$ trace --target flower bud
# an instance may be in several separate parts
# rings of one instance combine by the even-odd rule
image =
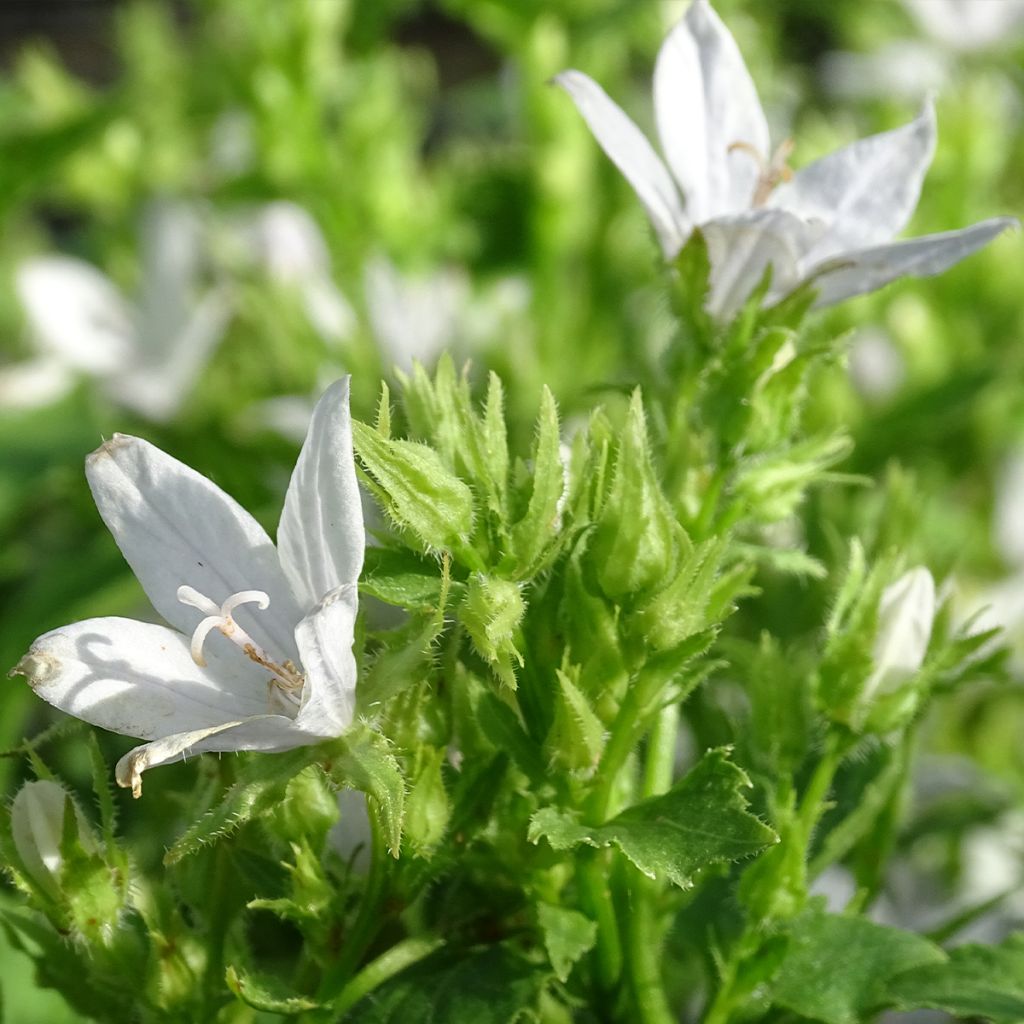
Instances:
[[[427,853],[437,845],[445,834],[451,811],[450,804],[442,773],[443,749],[432,750],[424,747],[425,755],[423,763],[412,785],[406,804],[404,824],[404,832],[412,848],[420,853]]]
[[[96,840],[85,818],[61,785],[49,779],[27,782],[15,796],[11,809],[11,827],[14,844],[25,872],[36,883],[48,891],[55,892],[64,861],[62,845],[65,834],[65,815],[69,806],[75,809],[78,841],[82,850],[90,855],[97,851]]]
[[[935,613],[935,583],[927,568],[916,567],[903,575],[883,591],[878,605],[878,627],[872,654],[874,666],[862,693],[863,699],[893,691],[918,672],[923,663],[930,637]]]
[[[516,685],[513,661],[522,665],[522,658],[515,645],[515,636],[526,608],[519,586],[510,581],[474,574],[469,581],[465,599],[460,610],[461,621],[466,628],[478,653],[487,660],[503,683],[513,690]]]

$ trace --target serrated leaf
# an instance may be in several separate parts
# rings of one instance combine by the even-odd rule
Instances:
[[[666,879],[681,887],[688,887],[694,874],[708,865],[752,856],[778,840],[775,832],[749,812],[741,790],[751,785],[744,772],[727,758],[727,750],[718,749],[709,751],[683,779],[663,795],[632,806],[602,826],[581,825],[564,812],[551,808],[540,809],[531,820],[528,838],[535,843],[544,837],[556,851],[582,844],[598,847],[616,846],[646,876]]]
[[[540,903],[537,907],[537,914],[549,959],[556,975],[563,983],[567,981],[575,963],[595,946],[597,935],[597,923],[577,911],[548,903]]]
[[[534,1010],[548,974],[504,947],[497,945],[453,961],[449,950],[443,950],[403,972],[368,995],[341,1019],[341,1024],[512,1024]]]
[[[244,1003],[254,1009],[276,1013],[291,1014],[319,1008],[320,1004],[312,998],[295,993],[277,979],[271,976],[244,971],[229,965],[225,972],[225,980],[228,988]]]
[[[875,924],[867,919],[830,914],[814,909],[805,912],[791,924],[789,946],[773,986],[772,1001],[803,1016],[831,1024],[857,1024],[887,1004],[886,983],[892,977],[911,968],[943,960],[941,949],[919,935]]]
[[[958,1017],[979,1017],[1006,1024],[1024,1019],[1024,933],[1017,933],[999,946],[965,945],[953,949],[945,962],[919,966],[890,977],[885,987],[887,1000],[899,1009],[927,1008],[941,1010]]]
[[[303,747],[296,750],[279,754],[254,757],[244,765],[235,784],[231,786],[220,803],[196,822],[173,844],[164,857],[165,864],[172,865],[231,834],[252,818],[269,810],[282,798],[286,787],[292,777],[316,759],[320,752],[315,747]]]

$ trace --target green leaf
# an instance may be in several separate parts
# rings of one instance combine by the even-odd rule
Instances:
[[[549,959],[556,975],[563,983],[567,981],[573,967],[596,943],[597,933],[596,922],[574,910],[547,903],[539,903],[537,909],[538,918]]]
[[[403,608],[409,611],[423,611],[435,609],[440,601],[442,590],[442,571],[436,561],[418,557],[412,552],[381,547],[369,547],[366,551],[363,573],[359,582],[360,591],[391,605]]]
[[[887,999],[898,1009],[930,1008],[944,1011],[958,1017],[980,1017],[1007,1024],[1024,1019],[1024,933],[1017,933],[998,946],[966,945],[952,949],[946,962],[918,966],[890,978],[885,987]]]
[[[556,851],[582,844],[598,847],[616,846],[642,873],[653,878],[664,878],[681,887],[689,887],[693,875],[702,868],[715,863],[737,860],[757,853],[777,841],[776,833],[746,809],[747,803],[740,790],[751,785],[743,770],[728,760],[726,749],[710,750],[686,776],[664,795],[636,804],[601,826],[583,826],[564,812],[551,808],[540,809],[531,820],[528,838],[535,843],[544,837]]]
[[[272,809],[283,797],[285,789],[292,777],[316,759],[322,751],[315,747],[304,747],[285,753],[253,757],[242,767],[237,781],[228,791],[220,803],[196,822],[173,844],[164,857],[165,865],[172,865],[231,834],[251,819]]]
[[[443,950],[398,975],[369,994],[341,1019],[343,1024],[512,1024],[534,1009],[549,975],[501,945],[473,953],[453,962],[451,952]]]
[[[865,919],[830,914],[814,909],[801,914],[792,924],[788,950],[774,984],[772,998],[774,1003],[806,1017],[832,1024],[857,1024],[887,1004],[886,983],[894,976],[913,967],[941,961],[943,954],[937,947],[919,935],[875,924]]]
[[[226,970],[225,977],[227,986],[243,1003],[257,1010],[279,1013],[292,1014],[319,1008],[320,1004],[307,996],[292,992],[275,977],[243,971],[230,965]]]
[[[554,398],[546,385],[543,389],[537,431],[537,438],[533,454],[532,491],[526,512],[513,528],[512,539],[518,570],[525,575],[540,561],[547,547],[557,534],[559,523],[559,508],[565,489],[565,471],[561,457],[559,420]]]

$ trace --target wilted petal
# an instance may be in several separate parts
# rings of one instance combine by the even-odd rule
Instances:
[[[658,130],[669,165],[683,192],[688,216],[696,223],[750,208],[761,170],[758,159],[770,159],[769,131],[757,92],[733,37],[705,0],[694,0],[685,17],[669,34],[659,52],[654,77],[654,93]]]
[[[339,735],[351,723],[355,708],[356,666],[352,650],[358,602],[357,588],[354,584],[342,586],[327,596],[313,612],[301,621],[296,630],[296,639],[306,676],[301,707],[295,722],[297,728],[323,736]]]
[[[16,274],[17,290],[40,348],[84,373],[102,375],[115,371],[133,357],[136,326],[132,309],[108,277],[84,261],[62,256],[46,256],[32,259],[22,264]]]
[[[783,296],[799,282],[799,262],[820,235],[820,224],[809,224],[784,211],[761,209],[710,221],[700,228],[706,239],[711,265],[711,287],[707,307],[709,313],[720,321],[726,321],[734,315],[761,281],[769,264],[772,269],[771,296]]]
[[[841,252],[889,241],[905,227],[917,204],[923,180],[934,153],[936,135],[935,112],[929,101],[915,121],[894,130],[861,139],[811,164],[797,172],[792,181],[777,188],[769,199],[772,207],[788,210],[805,219],[818,219],[827,225],[827,231],[808,257],[816,262]]]
[[[281,564],[303,609],[313,608],[323,596],[337,587],[357,580],[363,564],[365,540],[361,503],[355,473],[349,405],[349,378],[345,377],[328,388],[315,407],[308,432],[290,481],[278,530],[278,541]]]
[[[898,278],[905,276],[925,277],[940,274],[985,245],[1001,233],[1018,223],[1012,218],[993,218],[963,229],[929,235],[843,254],[815,266],[806,277],[813,279],[818,292],[815,306],[825,306],[855,295],[873,291]]]
[[[138,798],[142,791],[142,773],[148,769],[206,752],[235,752],[239,751],[280,752],[318,741],[319,737],[308,735],[295,728],[291,719],[278,715],[260,715],[218,725],[166,736],[158,740],[134,748],[120,759],[115,767],[115,777],[119,786],[131,789],[134,797]]]
[[[690,231],[690,221],[684,212],[675,186],[667,169],[647,139],[634,123],[596,82],[580,71],[568,70],[558,75],[554,81],[568,92],[601,147],[626,178],[640,199],[657,234],[666,257],[671,258],[676,254]]]
[[[283,574],[273,545],[262,527],[239,504],[209,480],[142,439],[117,434],[88,458],[86,472],[98,510],[157,611],[181,631],[190,635],[204,613],[181,603],[176,593],[181,585],[189,585],[218,604],[236,592],[260,589],[269,596],[269,608],[261,613],[242,608],[236,616],[243,629],[276,660],[297,659],[292,629],[302,615]]]
[[[884,590],[878,606],[878,631],[873,651],[874,671],[865,688],[865,698],[878,691],[887,692],[913,676],[922,666],[930,638],[935,612],[935,584],[930,572],[925,567],[916,567],[906,573]]]
[[[143,739],[156,739],[172,733],[207,728],[268,711],[267,677],[237,649],[215,650],[212,644],[206,648],[207,667],[201,668],[192,660],[188,638],[166,627],[125,618],[111,617],[87,620],[54,630],[38,638],[13,671],[24,675],[37,694],[53,706],[86,722],[121,734]]]

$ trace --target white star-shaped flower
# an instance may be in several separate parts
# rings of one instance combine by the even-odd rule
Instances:
[[[654,227],[666,257],[672,260],[697,227],[706,238],[711,264],[711,288],[706,308],[718,320],[728,320],[751,294],[770,264],[773,276],[766,304],[772,305],[805,282],[813,281],[819,306],[876,289],[900,276],[930,276],[942,272],[1015,223],[1011,218],[991,219],[964,229],[893,242],[914,211],[935,144],[935,118],[930,103],[916,120],[898,129],[859,140],[792,174],[786,164],[788,142],[771,152],[767,122],[754,85],[733,37],[705,0],[694,0],[683,20],[669,33],[657,57],[653,87],[656,121],[665,161],[631,120],[590,77],[575,69],[564,72],[555,79],[570,95],[601,146],[636,191]]]
[[[200,253],[200,227],[192,211],[178,204],[156,203],[147,210],[143,225],[143,263],[142,290],[137,302],[129,301],[103,272],[83,260],[58,254],[30,258],[17,268],[16,285],[39,356],[35,360],[4,370],[0,377],[0,402],[14,406],[45,404],[63,395],[79,374],[99,380],[112,400],[154,421],[164,421],[175,414],[226,328],[230,307],[224,290],[217,286],[197,295],[196,283]],[[26,400],[22,388],[29,383],[31,396]]]
[[[357,603],[357,581],[363,562],[365,535],[354,466],[349,411],[349,382],[347,377],[329,388],[317,405],[286,494],[275,546],[257,521],[212,482],[140,438],[117,435],[87,459],[87,476],[99,511],[151,601],[169,627],[116,617],[91,619],[54,630],[38,638],[16,668],[45,701],[91,724],[148,741],[125,755],[116,766],[117,781],[139,795],[143,770],[200,751],[281,751],[340,735],[353,720],[357,670],[352,649]]]

